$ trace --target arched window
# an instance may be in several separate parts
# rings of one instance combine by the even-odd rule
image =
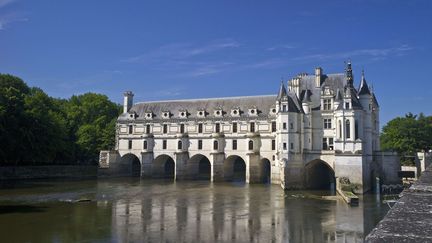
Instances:
[[[253,142],[251,139],[248,143],[248,146],[249,150],[253,150]]]
[[[345,130],[346,138],[350,138],[350,121],[347,119],[345,123],[346,123],[345,126]]]
[[[339,133],[339,138],[342,138],[342,125],[340,120],[338,121]]]
[[[213,144],[213,148],[214,150],[218,150],[218,142],[216,139]]]
[[[182,148],[182,141],[180,141],[182,140],[178,141],[178,149],[181,150]]]
[[[148,146],[147,142],[145,139],[143,142],[143,149],[145,149],[146,150]]]

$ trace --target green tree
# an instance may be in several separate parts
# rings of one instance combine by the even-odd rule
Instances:
[[[39,88],[29,88],[24,81],[11,75],[0,74],[0,164],[40,164],[45,163],[49,164],[70,163],[93,163],[97,161],[99,150],[113,148],[115,136],[115,123],[120,111],[120,106],[112,102],[104,95],[89,93],[77,96],[73,96],[69,99],[57,99],[50,97]]]
[[[404,117],[398,117],[388,122],[383,128],[381,136],[381,148],[384,150],[393,150],[398,152],[401,157],[401,161],[405,163],[411,163],[412,159],[404,159],[405,156],[414,156],[416,152],[423,150],[428,152],[432,147],[432,117],[427,117],[421,114],[419,116],[409,113]]]

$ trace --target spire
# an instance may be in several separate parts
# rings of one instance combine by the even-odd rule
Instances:
[[[351,87],[353,86],[353,76],[351,60],[349,59],[347,63],[346,61],[346,68],[345,72],[346,70],[347,85]]]
[[[277,100],[280,100],[284,98],[285,97],[287,97],[287,92],[284,85],[283,81],[281,81],[280,89],[277,97]]]
[[[338,88],[336,92],[335,101],[341,101],[342,99],[342,95],[339,88]]]
[[[358,94],[359,96],[362,95],[367,95],[365,94],[371,95],[371,93],[365,78],[364,74],[364,70],[362,70],[362,76],[360,85]]]
[[[311,102],[310,92],[309,90],[305,90],[304,96],[302,100],[303,103],[306,103]]]

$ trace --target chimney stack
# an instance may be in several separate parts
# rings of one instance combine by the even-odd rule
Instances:
[[[321,81],[322,73],[322,69],[321,67],[317,67],[316,69],[315,67],[315,75],[316,87],[321,87]]]
[[[131,108],[133,104],[133,98],[134,94],[130,91],[126,91],[125,93],[124,91],[124,102],[123,113],[128,113]]]

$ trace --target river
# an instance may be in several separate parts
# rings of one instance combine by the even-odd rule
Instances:
[[[372,194],[362,196],[359,206],[352,207],[333,197],[320,198],[328,191],[283,191],[278,185],[248,184],[235,182],[217,183],[194,181],[142,180],[134,178],[74,181],[44,180],[0,182],[0,230],[1,242],[230,242],[360,242],[384,216],[388,210],[388,206],[381,203],[378,197]]]

